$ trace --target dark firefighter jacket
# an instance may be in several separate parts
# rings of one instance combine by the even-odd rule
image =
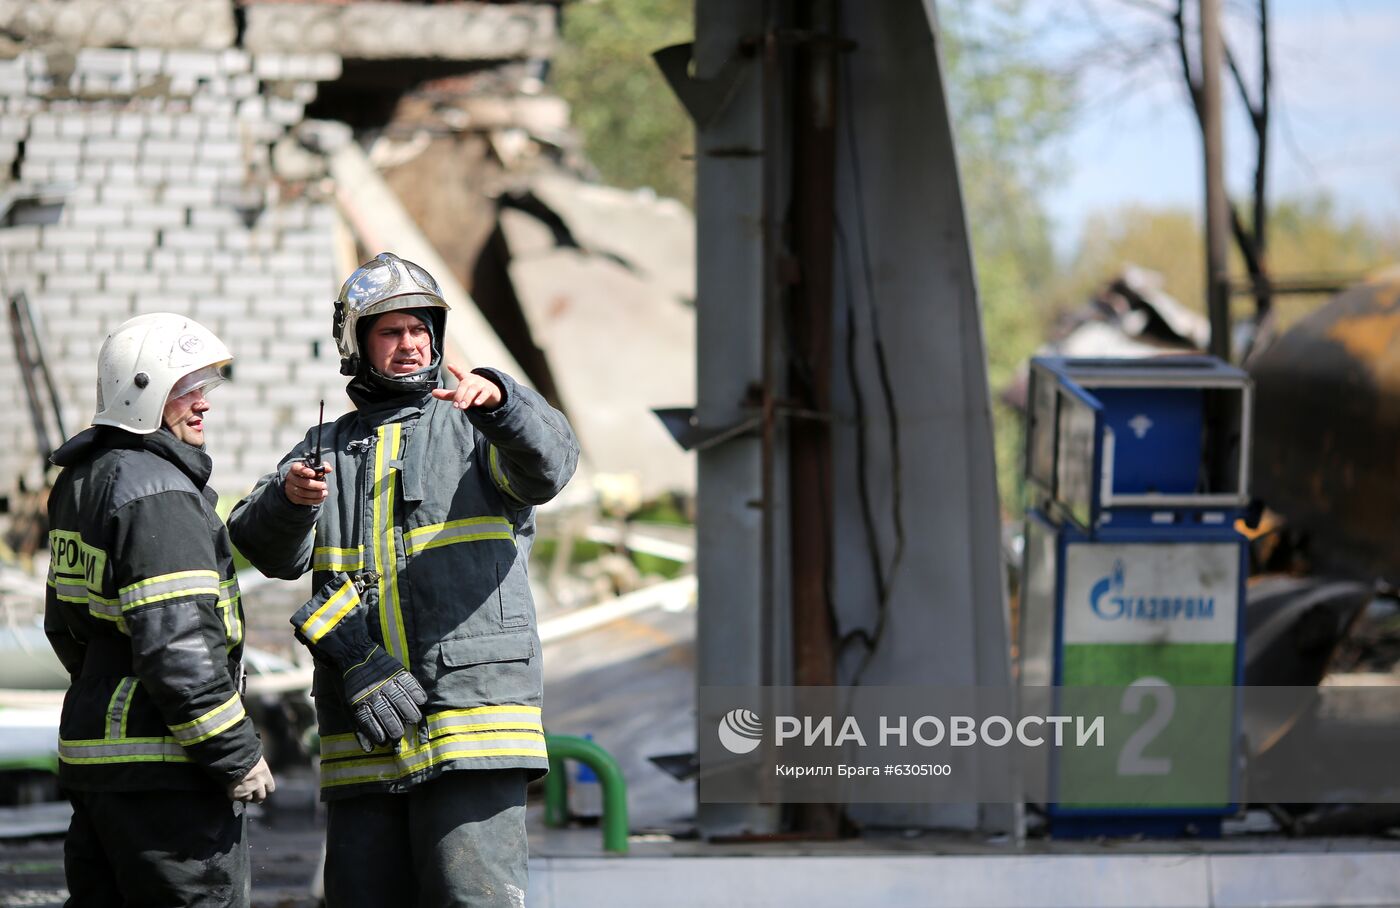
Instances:
[[[292,505],[282,488],[287,470],[317,444],[316,428],[231,513],[228,524],[234,543],[263,573],[292,580],[312,570],[314,591],[339,571],[365,578],[371,637],[412,672],[427,692],[426,738],[412,730],[396,745],[365,754],[355,740],[336,670],[318,661],[314,686],[321,734],[322,796],[329,799],[376,791],[401,791],[453,769],[522,767],[541,775],[548,767],[540,715],[542,692],[540,646],[526,570],[534,535],[533,506],[552,499],[573,475],[579,446],[566,419],[538,394],[495,370],[476,369],[503,389],[503,401],[494,409],[461,411],[426,394],[361,406],[322,428],[321,454],[332,466],[329,498],[319,506]],[[311,615],[302,636],[324,635],[349,609]]]
[[[62,708],[59,748],[61,785],[80,790],[193,789],[217,783],[220,789],[243,778],[261,756],[261,748],[238,691],[244,624],[228,535],[214,509],[215,493],[205,485],[212,468],[208,454],[163,430],[140,436],[110,427],[93,427],[75,436],[51,457],[62,468],[49,500],[51,562],[47,585],[45,627],[49,640],[73,680]]]

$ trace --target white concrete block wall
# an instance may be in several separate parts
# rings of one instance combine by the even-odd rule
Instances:
[[[35,50],[0,62],[0,169],[17,171],[20,191],[39,188],[64,194],[62,209],[29,212],[16,226],[0,227],[0,262],[9,290],[25,289],[37,318],[71,432],[89,424],[95,403],[96,354],[105,335],[132,314],[156,311],[186,312],[219,334],[235,354],[232,380],[212,393],[207,442],[215,463],[214,488],[238,495],[271,468],[315,419],[319,400],[326,399],[328,416],[349,408],[330,330],[332,301],[343,276],[334,273],[332,204],[307,198],[277,204],[286,187],[271,187],[269,148],[303,117],[304,105],[315,97],[315,80],[339,77],[340,61],[332,55],[249,54],[239,49],[89,49],[72,58],[72,75]],[[20,476],[37,482],[40,469],[20,378],[11,356],[0,357],[0,406],[22,416],[0,426],[0,494]]]

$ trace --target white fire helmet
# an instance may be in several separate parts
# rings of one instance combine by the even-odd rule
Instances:
[[[135,317],[123,323],[107,336],[99,353],[95,425],[115,426],[138,434],[147,434],[161,428],[163,411],[167,401],[199,389],[209,390],[223,380],[221,369],[234,359],[223,342],[207,328],[184,316],[170,313],[153,313]]]
[[[390,311],[411,308],[441,309],[445,311],[449,308],[435,279],[417,264],[385,251],[360,267],[344,283],[335,304],[333,335],[340,353],[342,374],[353,375],[359,371],[362,358],[357,330],[362,321]]]

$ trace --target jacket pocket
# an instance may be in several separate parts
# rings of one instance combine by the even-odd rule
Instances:
[[[523,562],[517,559],[509,562],[497,561],[495,565],[497,591],[500,607],[501,627],[507,629],[527,627],[530,623],[531,596]]]
[[[535,654],[534,635],[525,630],[512,633],[450,638],[442,641],[440,651],[442,661],[445,666],[457,668],[486,663],[529,660]]]

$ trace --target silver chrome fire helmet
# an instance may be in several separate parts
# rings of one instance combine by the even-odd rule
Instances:
[[[378,382],[402,390],[413,390],[435,382],[441,358],[441,338],[448,306],[437,283],[431,275],[416,264],[385,251],[359,268],[344,282],[335,304],[333,333],[341,358],[341,373],[350,377],[366,371]],[[362,355],[363,330],[376,316],[399,309],[427,309],[435,322],[429,326],[434,336],[434,361],[430,367],[412,375],[395,377],[384,376],[369,368]]]
[[[223,380],[221,369],[234,359],[223,342],[207,328],[184,316],[170,313],[153,313],[130,318],[107,336],[99,352],[96,413],[92,424],[114,426],[139,434],[148,434],[161,428],[163,411],[167,401],[199,389],[209,390]]]

